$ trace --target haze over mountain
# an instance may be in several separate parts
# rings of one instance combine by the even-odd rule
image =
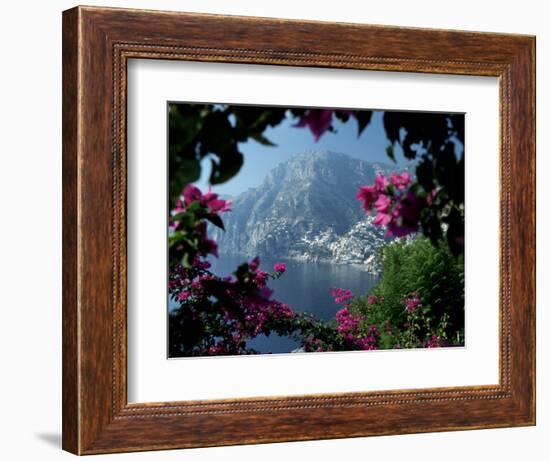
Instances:
[[[306,151],[270,171],[260,186],[246,191],[233,199],[232,211],[224,215],[225,232],[216,230],[214,237],[218,241],[220,253],[292,258],[315,261],[322,260],[338,263],[363,264],[366,271],[377,272],[374,255],[376,251],[384,242],[384,230],[372,224],[372,217],[365,214],[355,197],[360,186],[373,183],[377,170],[386,173],[395,169],[386,164],[366,162],[344,154],[327,151]]]

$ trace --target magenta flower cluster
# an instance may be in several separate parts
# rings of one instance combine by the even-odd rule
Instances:
[[[387,226],[386,236],[402,237],[418,231],[421,211],[425,205],[424,200],[417,196],[411,187],[412,182],[408,172],[392,173],[389,178],[378,172],[373,185],[360,187],[356,197],[358,201],[363,202],[362,207],[369,214],[374,207],[376,213],[373,223],[378,226]],[[430,198],[433,200],[433,193]]]
[[[405,310],[409,313],[415,312],[418,308],[422,307],[421,301],[417,292],[415,292],[410,295],[403,298],[403,302],[405,306]]]
[[[212,192],[210,188],[206,194],[202,194],[201,190],[197,187],[191,184],[184,187],[183,196],[186,205],[189,205],[193,202],[198,201],[202,206],[207,208],[214,214],[224,213],[231,210],[231,200],[224,200],[219,198],[218,194]]]
[[[369,306],[372,306],[377,303],[381,303],[384,302],[384,297],[382,296],[378,296],[373,294],[369,294],[371,295],[368,295],[367,300]]]
[[[169,286],[171,297],[180,302],[180,314],[190,318],[190,322],[195,330],[208,332],[188,354],[197,355],[245,354],[254,352],[247,347],[246,341],[262,334],[269,334],[273,329],[285,329],[295,316],[294,311],[284,303],[271,298],[273,291],[266,285],[270,275],[259,268],[260,260],[256,258],[240,266],[234,275],[222,278],[207,271],[210,266],[208,262],[196,257],[191,268],[187,269],[180,265],[176,266],[170,275]]]
[[[189,184],[184,189],[171,214],[172,220],[170,224],[171,252],[182,256],[183,264],[172,264],[169,281],[170,298],[179,303],[179,309],[172,314],[174,325],[179,325],[178,330],[172,333],[180,336],[186,350],[176,352],[188,355],[207,355],[252,353],[246,342],[260,334],[269,334],[272,330],[284,335],[293,329],[291,324],[296,314],[288,305],[272,298],[273,291],[267,285],[269,278],[279,278],[286,270],[285,263],[276,263],[272,275],[260,269],[260,261],[258,257],[239,266],[233,274],[226,277],[220,277],[209,271],[211,265],[206,259],[208,255],[218,256],[217,243],[208,237],[208,221],[219,227],[224,228],[220,215],[231,210],[231,201],[222,199],[210,190],[203,194],[199,188]]]
[[[349,301],[351,301],[354,297],[350,290],[345,289],[341,288],[332,288],[331,290],[331,294],[334,299],[335,303],[339,304],[346,303]]]
[[[426,341],[424,346],[427,348],[432,348],[445,347],[446,343],[440,336],[434,334]]]
[[[303,345],[304,350],[307,352],[329,352],[334,351],[333,346],[324,342],[321,339],[310,336],[306,338],[306,339]]]
[[[337,323],[337,330],[346,345],[348,349],[370,350],[377,349],[377,342],[380,335],[376,325],[369,326],[365,333],[365,324],[368,322],[366,316],[360,313],[352,313],[349,307],[349,303],[355,298],[349,289],[337,288],[332,288],[331,294],[337,304],[344,304],[343,308],[336,312],[335,318]]]
[[[292,126],[297,127],[308,127],[313,135],[315,141],[318,141],[323,134],[331,129],[332,126],[333,114],[336,113],[346,114],[355,116],[355,112],[350,110],[339,110],[337,111],[329,109],[307,109],[303,115],[301,115],[297,123]]]
[[[286,264],[284,263],[279,262],[274,264],[274,272],[278,274],[283,274],[286,270]]]
[[[374,325],[370,325],[367,329],[365,334],[363,325],[367,320],[363,314],[350,312],[348,305],[336,312],[337,330],[344,340],[349,349],[372,350],[377,349],[377,342],[380,335],[378,328]]]
[[[208,193],[203,194],[198,187],[189,183],[184,189],[174,208],[171,213],[171,219],[169,223],[169,231],[173,236],[178,230],[187,242],[192,242],[191,247],[196,249],[197,254],[203,256],[210,254],[218,257],[218,247],[217,242],[207,236],[207,219],[213,222],[220,220],[219,215],[231,210],[231,201],[219,198],[218,194],[214,193],[209,189]],[[184,216],[188,218],[186,222],[182,221]],[[193,224],[188,224],[189,219]]]

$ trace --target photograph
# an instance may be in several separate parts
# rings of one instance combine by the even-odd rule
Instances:
[[[170,101],[167,106],[168,142],[167,290],[168,358],[264,354],[362,351],[454,347],[465,346],[464,265],[465,114],[454,113],[341,108],[295,107]]]

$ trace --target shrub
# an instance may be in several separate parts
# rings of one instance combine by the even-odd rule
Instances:
[[[461,344],[463,340],[464,318],[464,255],[454,257],[446,243],[440,243],[435,246],[425,237],[419,237],[413,240],[402,240],[389,243],[382,249],[383,273],[380,283],[367,294],[354,299],[350,304],[350,310],[367,316],[370,322],[377,325],[381,333],[380,343],[383,349],[391,346],[414,347],[411,335],[414,333],[415,341],[424,343],[432,339],[431,344],[437,343],[436,336],[443,341],[453,344]],[[400,344],[404,339],[407,344]]]

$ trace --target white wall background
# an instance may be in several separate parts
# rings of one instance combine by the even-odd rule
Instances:
[[[61,451],[61,175],[61,11],[77,4],[70,1],[59,0],[44,2],[4,2],[0,16],[0,41],[2,52],[0,79],[0,348],[1,353],[0,394],[3,403],[0,412],[0,457],[8,460],[31,459],[49,460],[68,459],[72,456]],[[538,176],[538,398],[538,423],[537,427],[369,438],[117,455],[117,459],[153,460],[249,460],[366,458],[419,460],[436,457],[443,460],[497,459],[501,461],[523,459],[546,460],[550,449],[550,398],[546,390],[550,388],[550,368],[545,364],[550,354],[550,338],[544,336],[550,321],[546,310],[550,293],[545,277],[550,259],[550,251],[542,236],[550,231],[550,220],[543,210],[550,199],[550,181],[542,181],[549,173],[550,163],[542,155],[550,149],[550,137],[542,129],[550,124],[550,97],[544,82],[550,78],[550,36],[544,2],[535,0],[487,2],[464,0],[458,2],[424,1],[362,2],[355,0],[332,2],[279,0],[267,2],[252,0],[144,0],[99,2],[90,0],[86,4],[335,21],[537,34]],[[29,105],[34,108],[35,120],[27,119]]]

